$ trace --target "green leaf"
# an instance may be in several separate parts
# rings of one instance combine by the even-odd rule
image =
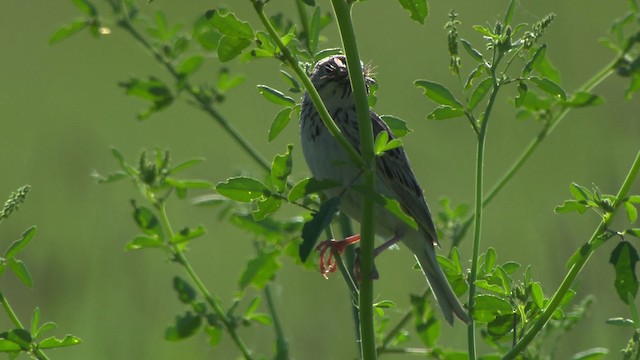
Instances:
[[[428,5],[426,0],[399,0],[402,7],[410,12],[411,16],[410,17],[421,24],[424,24],[429,12],[428,9]]]
[[[593,349],[586,350],[579,353],[574,354],[571,359],[572,360],[594,360],[603,359],[606,357],[604,356],[608,354],[608,349],[604,348],[591,348]]]
[[[629,229],[625,230],[625,234],[629,234],[638,238],[640,238],[640,228],[637,228],[633,229]]]
[[[503,23],[505,27],[510,25],[512,21],[514,12],[517,6],[517,1],[519,0],[511,0],[511,1],[505,15]]]
[[[48,44],[53,45],[59,42],[72,36],[85,28],[89,25],[87,21],[83,19],[78,19],[69,24],[59,28],[55,31],[49,39]]]
[[[125,250],[137,250],[145,248],[156,248],[161,247],[164,245],[163,241],[156,236],[150,236],[140,235],[136,237],[125,245]]]
[[[294,108],[288,107],[281,110],[276,116],[273,121],[269,130],[268,137],[268,141],[270,142],[276,138],[280,133],[288,124],[290,120],[292,109]]]
[[[640,91],[640,74],[636,73],[631,78],[629,85],[625,91],[625,99],[630,100],[631,100],[633,94],[639,91]]]
[[[0,338],[0,352],[18,352],[22,350],[22,349],[19,344],[9,340],[3,339]]]
[[[292,157],[291,152],[293,148],[293,144],[288,144],[286,152],[284,154],[275,156],[272,162],[270,172],[272,184],[274,185],[278,192],[282,193],[286,190],[287,180],[292,171]]]
[[[266,218],[271,214],[278,210],[280,208],[282,201],[281,199],[273,197],[260,198],[256,203],[257,209],[251,213],[255,220],[262,220]]]
[[[38,343],[38,348],[42,349],[55,348],[70,346],[77,345],[81,343],[81,339],[72,335],[66,335],[62,340],[58,339],[54,337],[50,337],[43,340]]]
[[[145,234],[154,236],[159,239],[163,239],[164,235],[162,227],[159,220],[153,212],[149,209],[143,206],[139,206],[134,202],[132,200],[132,204],[134,207],[134,212],[133,216],[136,223],[139,227]]]
[[[464,115],[464,110],[450,107],[451,106],[439,106],[426,116],[426,119],[431,120],[443,120],[460,117]]]
[[[187,242],[202,236],[206,234],[206,230],[203,226],[199,226],[194,229],[186,227],[180,231],[174,234],[173,238],[170,240],[174,244],[178,244]]]
[[[534,302],[536,306],[540,309],[544,309],[544,296],[542,288],[539,282],[533,282],[530,284],[531,288],[531,295]]]
[[[484,62],[483,55],[476,49],[472,46],[470,42],[464,39],[461,39],[460,42],[462,43],[463,47],[471,57],[479,63],[483,64]]]
[[[227,181],[217,184],[215,188],[217,192],[233,200],[244,202],[250,202],[253,200],[270,193],[269,189],[261,182],[256,179],[248,177],[238,176],[240,177],[234,177],[227,179]]]
[[[541,61],[545,56],[546,52],[546,45],[541,45],[534,53],[530,59],[525,65],[522,71],[521,76],[522,77],[527,77],[533,70],[536,63]]]
[[[640,195],[633,195],[629,197],[627,201],[631,203],[640,203]]]
[[[515,104],[516,108],[520,108],[523,105],[526,98],[528,92],[528,88],[525,82],[523,81],[519,81],[517,89],[518,93],[518,95],[515,99]]]
[[[464,88],[467,90],[473,85],[473,81],[477,78],[481,76],[484,72],[485,67],[484,63],[480,63],[482,64],[478,64],[478,66],[471,71],[465,82]]]
[[[624,202],[625,207],[630,223],[634,223],[637,219],[638,215],[638,212],[636,208],[633,204],[628,202]]]
[[[20,260],[13,258],[9,258],[11,259],[7,259],[8,264],[11,269],[14,273],[24,284],[30,288],[32,288],[33,283],[32,282],[32,278],[25,264]]]
[[[452,108],[457,109],[463,109],[463,106],[447,88],[441,84],[425,80],[416,80],[414,83],[416,87],[424,88],[424,95],[428,97],[435,102],[442,105],[446,105]]]
[[[311,18],[309,29],[308,39],[309,43],[309,50],[312,54],[316,53],[319,40],[320,33],[321,27],[321,18],[320,7],[316,7]]]
[[[633,320],[619,317],[617,318],[611,318],[607,320],[606,319],[606,323],[611,325],[618,326],[629,327],[634,328],[635,326],[635,322],[634,324]]]
[[[33,339],[30,333],[23,329],[14,329],[2,334],[6,339],[11,341],[19,345],[22,350],[29,350]]]
[[[193,303],[196,299],[197,292],[189,283],[181,278],[176,276],[173,280],[173,286],[175,290],[178,294],[178,297],[181,302],[185,304],[189,304]]]
[[[5,254],[5,258],[8,259],[14,258],[18,253],[24,249],[34,236],[36,231],[36,227],[32,226],[24,232],[20,238],[12,243],[7,250]]]
[[[555,213],[565,213],[569,212],[576,211],[581,214],[585,213],[587,209],[587,206],[575,200],[565,200],[563,204],[559,206],[557,206],[554,210]]]
[[[173,167],[169,170],[169,174],[175,174],[177,173],[185,170],[201,163],[205,161],[205,159],[203,158],[197,158],[193,159],[187,160]]]
[[[420,339],[423,344],[428,347],[434,347],[440,335],[440,323],[435,316],[434,311],[426,297],[417,296],[412,294],[410,296],[411,305],[414,318],[414,325]]]
[[[32,314],[31,323],[31,333],[33,337],[37,337],[36,333],[39,327],[40,315],[41,312],[39,307],[36,307],[33,312]]]
[[[340,183],[334,180],[319,180],[315,178],[305,178],[295,184],[293,188],[289,191],[288,198],[289,202],[294,202],[308,195],[315,193],[321,192],[321,191],[341,186]]]
[[[289,106],[295,106],[296,102],[292,98],[285,95],[281,92],[275,89],[265,85],[258,85],[257,87],[259,92],[269,101],[273,103],[278,105]]]
[[[280,251],[276,249],[270,250],[260,250],[258,256],[248,262],[245,269],[242,274],[238,286],[243,290],[250,285],[254,286],[258,289],[262,289],[275,275],[277,271],[281,266],[279,259]]]
[[[631,294],[633,299],[636,296],[639,286],[635,270],[635,266],[639,258],[636,249],[628,241],[621,241],[612,252],[609,262],[614,266],[616,272],[615,287],[620,298],[624,303],[629,304],[629,299],[627,294]]]
[[[241,54],[244,49],[251,45],[251,41],[246,39],[236,38],[227,36],[223,36],[220,40],[218,45],[217,52],[218,57],[221,62],[226,62],[231,60]]]
[[[487,93],[493,86],[493,78],[487,78],[482,80],[474,90],[469,99],[468,108],[470,111],[474,110],[476,106],[480,103]]]
[[[574,198],[579,201],[593,201],[594,197],[592,193],[587,188],[576,183],[572,182],[570,185],[570,190]]]
[[[197,315],[193,315],[189,310],[185,315],[181,316],[176,316],[176,322],[175,326],[170,327],[166,329],[165,334],[165,339],[169,341],[178,341],[189,337],[196,333],[196,332],[200,327],[202,323],[202,317]]]
[[[46,322],[35,331],[32,336],[34,338],[38,337],[44,333],[47,332],[51,331],[58,328],[57,324],[53,322]]]
[[[225,68],[222,68],[219,73],[216,85],[217,90],[224,93],[240,85],[246,80],[246,76],[242,74],[230,75],[229,69]]]
[[[513,309],[510,303],[499,297],[487,294],[480,294],[475,297],[474,319],[480,322],[489,322],[495,319],[499,315],[509,315],[513,313]]]
[[[196,72],[201,66],[204,61],[204,56],[197,54],[199,55],[194,55],[186,59],[178,66],[177,70],[179,74],[183,76],[187,76],[192,74]]]
[[[563,104],[570,107],[577,108],[600,105],[604,103],[604,99],[601,96],[586,92],[578,92],[574,94],[565,102]]]
[[[291,75],[285,71],[284,70],[280,70],[280,72],[284,79],[289,85],[290,87],[288,90],[295,93],[300,93],[301,89],[300,85],[296,79]]]
[[[387,125],[390,129],[393,135],[399,138],[405,136],[412,131],[407,125],[405,121],[401,119],[391,115],[381,115],[380,117]]]
[[[322,203],[319,210],[312,214],[312,219],[304,224],[302,231],[302,237],[303,241],[299,248],[300,261],[305,262],[313,250],[320,235],[331,222],[334,216],[338,212],[338,208],[340,204],[340,197],[334,197]]]
[[[228,37],[246,40],[249,42],[255,38],[254,30],[249,23],[238,19],[233,13],[228,13],[222,14],[220,10],[214,10],[207,13],[206,15],[209,19],[211,25],[221,33]]]
[[[217,346],[221,342],[223,334],[224,334],[224,330],[220,328],[211,326],[207,326],[206,328],[205,326],[205,331],[207,334],[209,338],[209,344],[214,347]]]
[[[564,90],[556,83],[546,78],[533,77],[529,79],[541,90],[551,95],[558,97],[563,100],[566,100],[566,94]]]

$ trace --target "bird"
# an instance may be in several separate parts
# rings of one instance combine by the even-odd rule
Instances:
[[[375,250],[376,254],[400,241],[413,252],[447,322],[453,326],[454,316],[467,324],[469,317],[451,287],[437,261],[435,249],[439,244],[437,233],[422,189],[416,179],[404,149],[397,147],[386,151],[375,159],[375,192],[397,201],[404,212],[411,216],[419,226],[416,230],[380,205],[375,204],[374,218],[376,235],[389,240]],[[299,123],[302,152],[314,179],[340,182],[340,186],[324,190],[324,195],[328,198],[340,197],[339,210],[360,223],[362,214],[363,192],[354,188],[362,184],[362,170],[353,162],[348,153],[334,138],[324,124],[308,93],[304,92]],[[360,151],[359,129],[353,93],[348,74],[346,57],[342,55],[333,55],[318,61],[313,68],[310,78],[332,118],[342,133],[354,148]],[[380,132],[387,131],[390,140],[396,137],[382,119],[370,108],[370,117],[374,139]],[[369,68],[361,64],[368,89],[373,80],[370,75]]]

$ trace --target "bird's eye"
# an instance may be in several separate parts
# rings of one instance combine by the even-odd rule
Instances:
[[[329,62],[325,64],[324,68],[327,73],[329,73],[333,72],[336,68],[335,64]]]

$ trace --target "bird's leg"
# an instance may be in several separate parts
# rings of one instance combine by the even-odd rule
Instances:
[[[389,248],[394,245],[401,240],[402,236],[400,235],[394,235],[393,237],[374,249],[373,256],[376,257],[385,250]],[[354,262],[354,276],[359,280],[361,279],[360,274],[360,261],[359,263],[360,255],[359,247],[356,251],[356,256]],[[374,264],[371,276],[372,279],[379,279],[379,274]]]
[[[324,241],[317,245],[316,249],[320,254],[320,262],[319,267],[320,271],[325,278],[327,278],[327,274],[334,272],[337,268],[337,261],[334,255],[333,251],[342,254],[347,246],[354,244],[360,241],[360,234],[356,234],[348,237],[341,241],[331,240]],[[374,249],[374,258],[385,250],[394,245],[403,237],[400,235],[395,235],[378,247]],[[356,257],[354,261],[354,275],[359,281],[360,277],[360,264],[359,260],[360,254],[359,248],[356,251]],[[378,279],[379,275],[374,265],[373,271],[371,275],[372,279]]]
[[[334,255],[333,250],[339,254],[342,254],[346,247],[360,241],[360,234],[356,234],[348,237],[343,240],[337,241],[332,239],[323,241],[316,246],[316,251],[319,251],[320,259],[319,267],[320,271],[325,278],[327,278],[327,274],[334,272],[337,268],[337,261]],[[329,251],[328,256],[327,251]]]

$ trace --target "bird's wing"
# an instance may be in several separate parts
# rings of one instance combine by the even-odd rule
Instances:
[[[398,147],[387,151],[383,155],[376,158],[376,169],[378,177],[382,182],[389,189],[404,211],[409,215],[414,218],[418,225],[429,234],[434,245],[438,245],[438,237],[430,212],[423,195],[423,191],[417,181],[409,162],[407,155],[402,147]],[[374,137],[376,137],[380,132],[385,131],[389,134],[390,139],[396,138],[390,129],[375,112],[370,111]]]

